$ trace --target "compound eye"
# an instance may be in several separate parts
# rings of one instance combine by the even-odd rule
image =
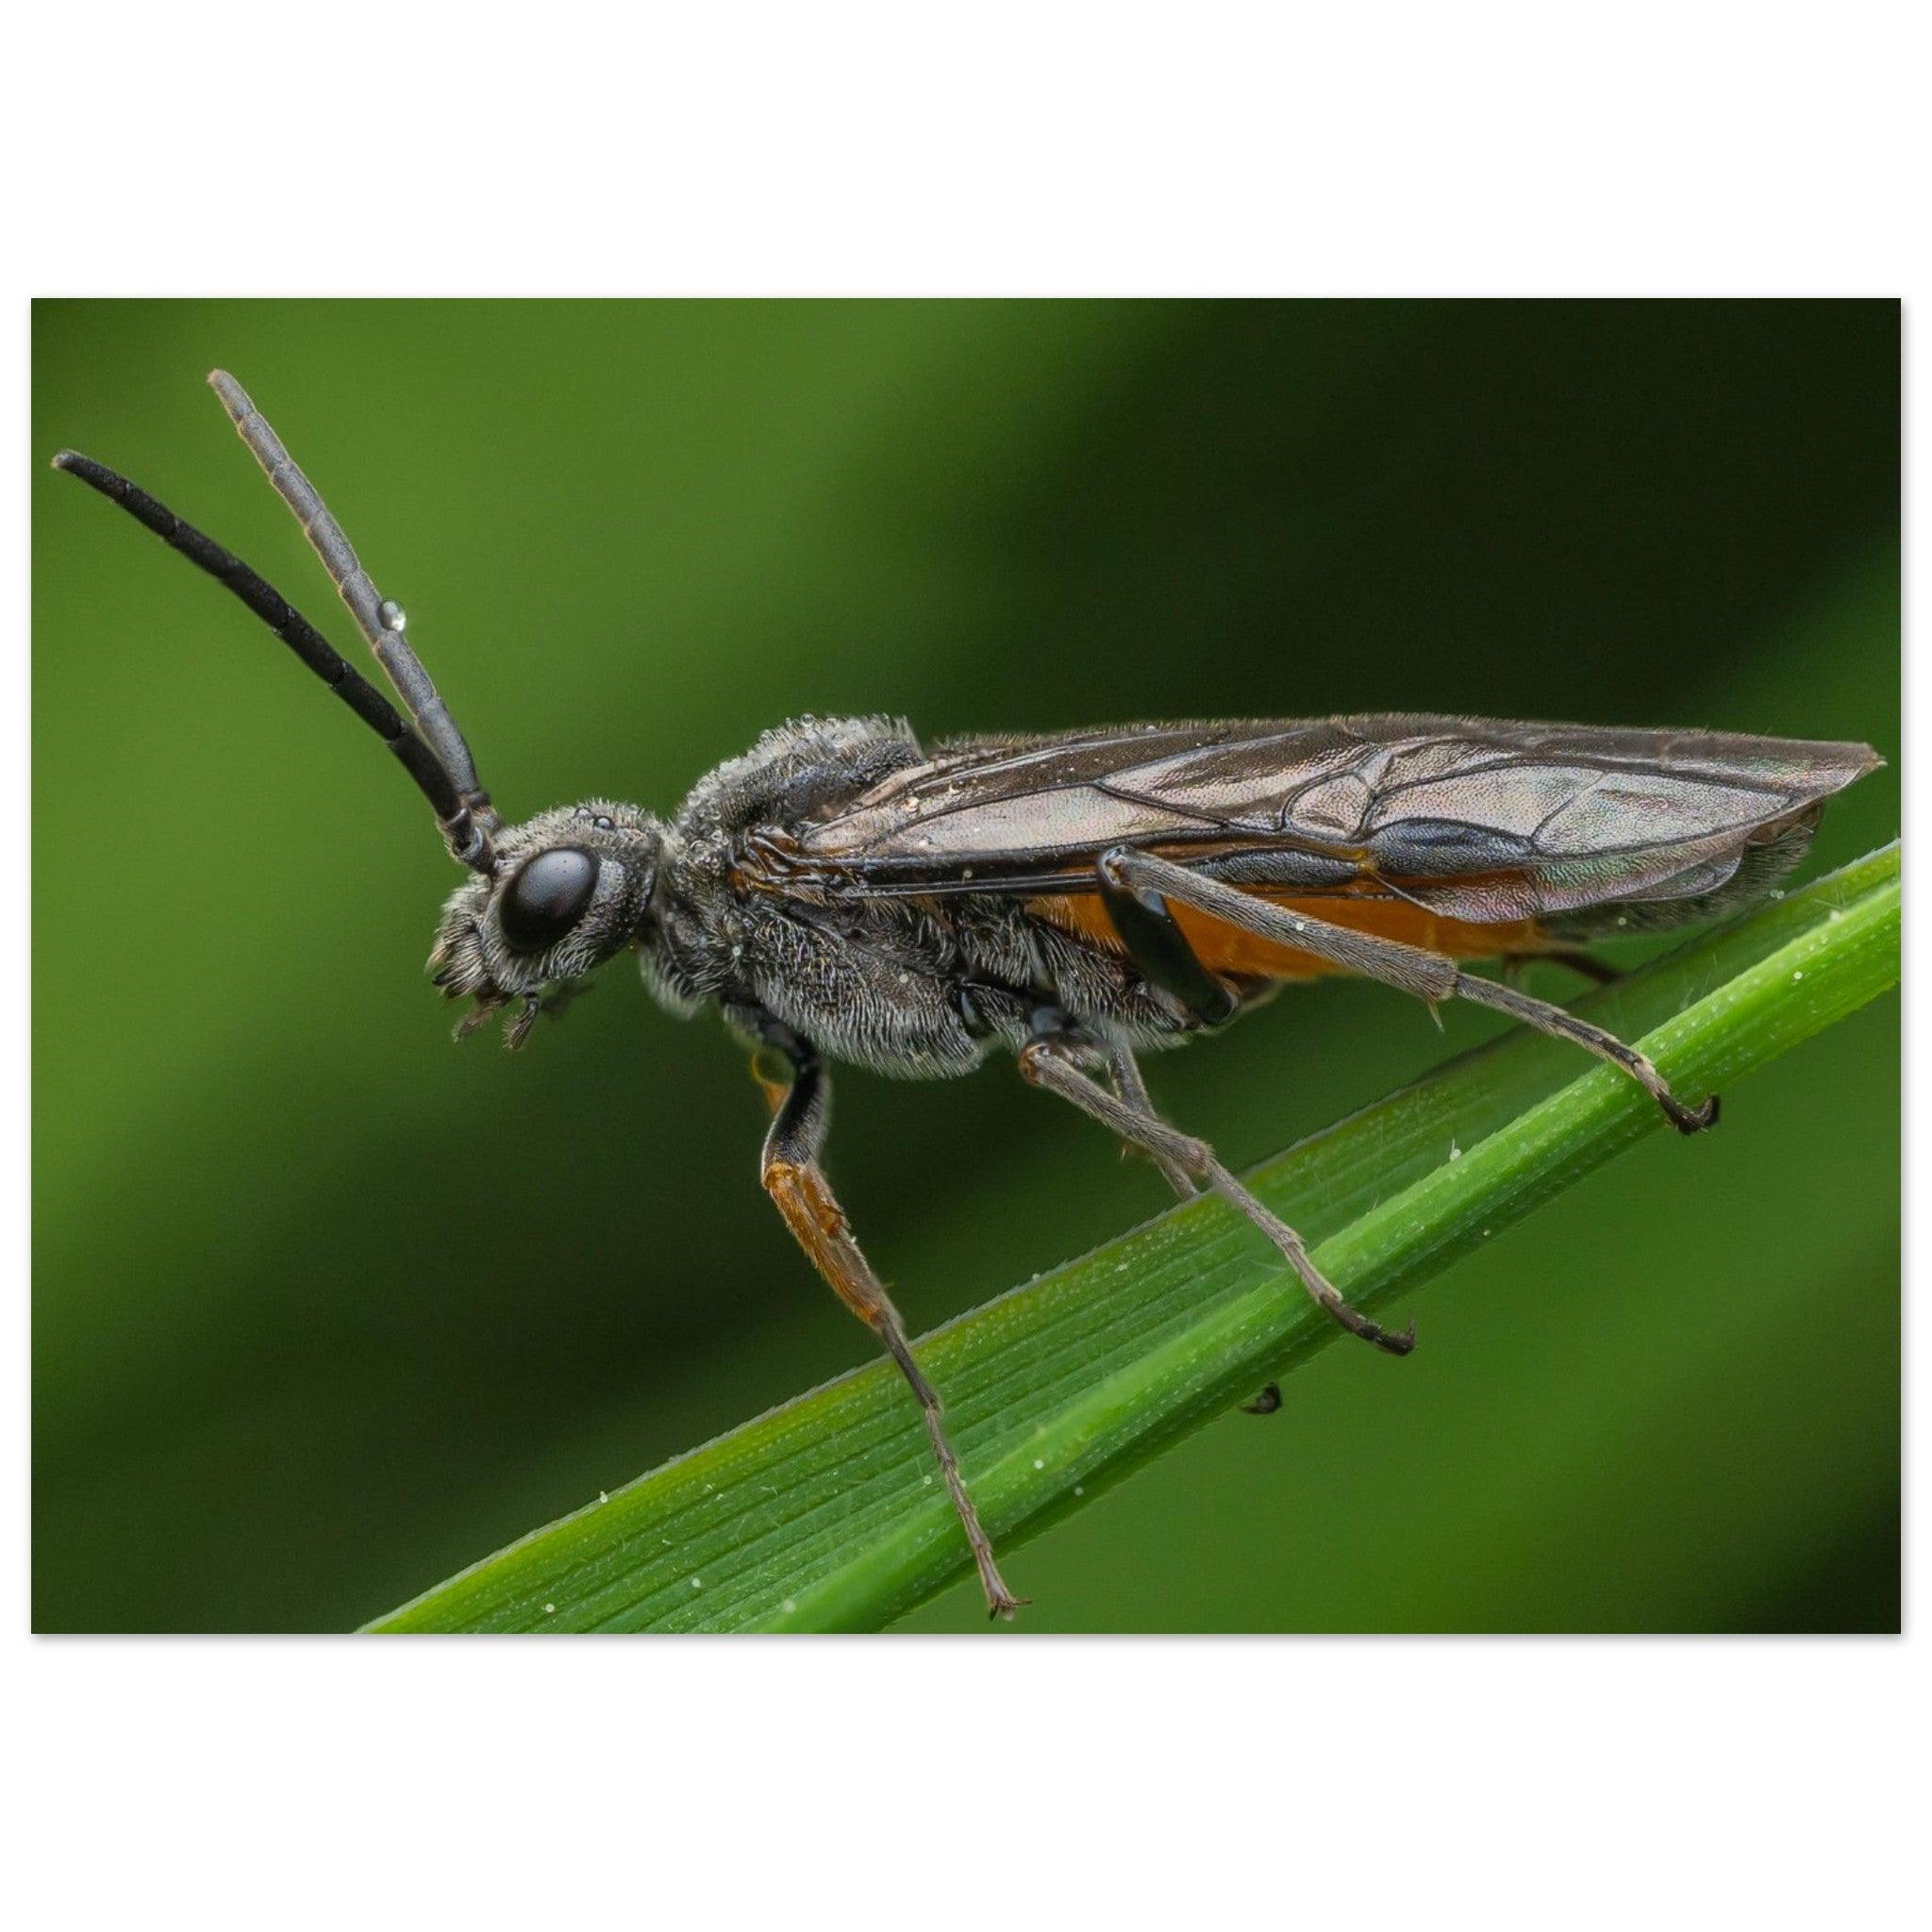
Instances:
[[[545,951],[562,940],[577,923],[591,896],[597,877],[597,862],[590,853],[575,847],[558,847],[540,853],[520,868],[500,903],[499,919],[504,937],[517,952],[530,954]]]

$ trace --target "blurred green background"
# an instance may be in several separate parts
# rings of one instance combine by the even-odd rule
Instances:
[[[393,596],[510,815],[599,792],[669,808],[701,772],[792,711],[901,711],[924,732],[1400,707],[1867,739],[1896,761],[1899,745],[1899,311],[1893,303],[53,304],[34,312],[34,1613],[40,1630],[333,1630],[357,1624],[537,1524],[862,1358],[872,1346],[794,1253],[754,1178],[762,1108],[723,1029],[659,1016],[625,966],[515,1058],[480,1037],[458,1051],[421,970],[438,905],[456,878],[420,800],[380,748],[237,605],[45,459],[69,443],[119,467],[242,554],[352,650],[348,619],[201,380],[219,362],[249,385]],[[1421,1297],[1424,1346],[1399,1372],[1366,1349],[1325,1350],[1268,1423],[1232,1415],[1010,1560],[1034,1630],[1891,1629],[1899,1620],[1899,1041],[1896,1000],[1866,1011],[1733,1094],[1719,1134],[1653,1138]],[[922,1329],[1160,1208],[1158,1180],[995,1065],[948,1087],[842,1074],[832,1165],[864,1241]],[[1241,1165],[1491,1031],[1489,1018],[1339,983],[1293,992],[1224,1040],[1151,1064],[1157,1097]],[[1896,832],[1896,764],[1833,807],[1808,870],[1840,863]],[[985,1629],[970,1582],[908,1620],[919,1630]]]

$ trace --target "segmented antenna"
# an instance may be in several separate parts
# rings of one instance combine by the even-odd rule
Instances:
[[[479,872],[492,872],[495,863],[489,841],[438,755],[401,717],[392,705],[331,646],[316,628],[258,574],[129,480],[93,459],[68,449],[54,458],[54,467],[75,475],[114,503],[223,585],[263,622],[326,685],[385,741],[431,805],[456,855]]]
[[[500,823],[479,783],[468,744],[424,666],[403,636],[406,620],[400,605],[381,597],[338,522],[243,388],[226,372],[215,369],[208,377],[243,441],[299,523],[422,736],[443,764],[463,800],[486,834]]]

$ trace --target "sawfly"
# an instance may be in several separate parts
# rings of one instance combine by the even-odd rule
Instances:
[[[1230,1024],[1284,983],[1333,973],[1358,974],[1430,1003],[1465,999],[1566,1041],[1621,1069],[1688,1135],[1712,1124],[1718,1101],[1680,1099],[1644,1055],[1558,1006],[1464,970],[1464,962],[1552,957],[1591,973],[1591,939],[1706,920],[1762,898],[1805,854],[1825,800],[1880,762],[1863,744],[1401,714],[1122,725],[1045,736],[972,735],[925,742],[897,718],[796,719],[703,777],[668,820],[627,803],[591,799],[510,823],[491,803],[463,736],[339,525],[240,384],[220,371],[209,378],[243,440],[308,537],[402,705],[399,711],[255,572],[123,476],[72,451],[55,458],[226,587],[383,740],[427,799],[464,877],[444,906],[429,965],[444,996],[470,1002],[459,1035],[498,1015],[511,1048],[599,964],[629,953],[658,1001],[681,1015],[712,1006],[748,1047],[771,1113],[760,1167],[762,1185],[809,1259],[899,1366],[917,1401],[992,1613],[1009,1617],[1022,1602],[1006,1585],[900,1317],[859,1248],[821,1165],[830,1093],[826,1058],[901,1077],[958,1077],[995,1053],[1151,1159],[1181,1196],[1210,1190],[1246,1217],[1339,1324],[1392,1355],[1413,1344],[1356,1311],[1315,1267],[1300,1237],[1249,1192],[1205,1142],[1165,1123],[1150,1102],[1137,1058]]]

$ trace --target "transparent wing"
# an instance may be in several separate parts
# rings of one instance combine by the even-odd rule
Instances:
[[[1317,892],[1388,888],[1454,918],[1511,921],[1624,898],[1693,896],[1724,883],[1750,844],[1767,841],[1880,761],[1865,745],[1665,730],[1628,730],[1385,713],[1303,721],[1223,722],[1115,728],[1050,738],[969,740],[941,745],[930,762],[892,775],[832,817],[798,827],[759,856],[774,882],[812,874],[855,895],[1091,891],[1097,855],[1119,843],[1153,850],[1254,889]]]

